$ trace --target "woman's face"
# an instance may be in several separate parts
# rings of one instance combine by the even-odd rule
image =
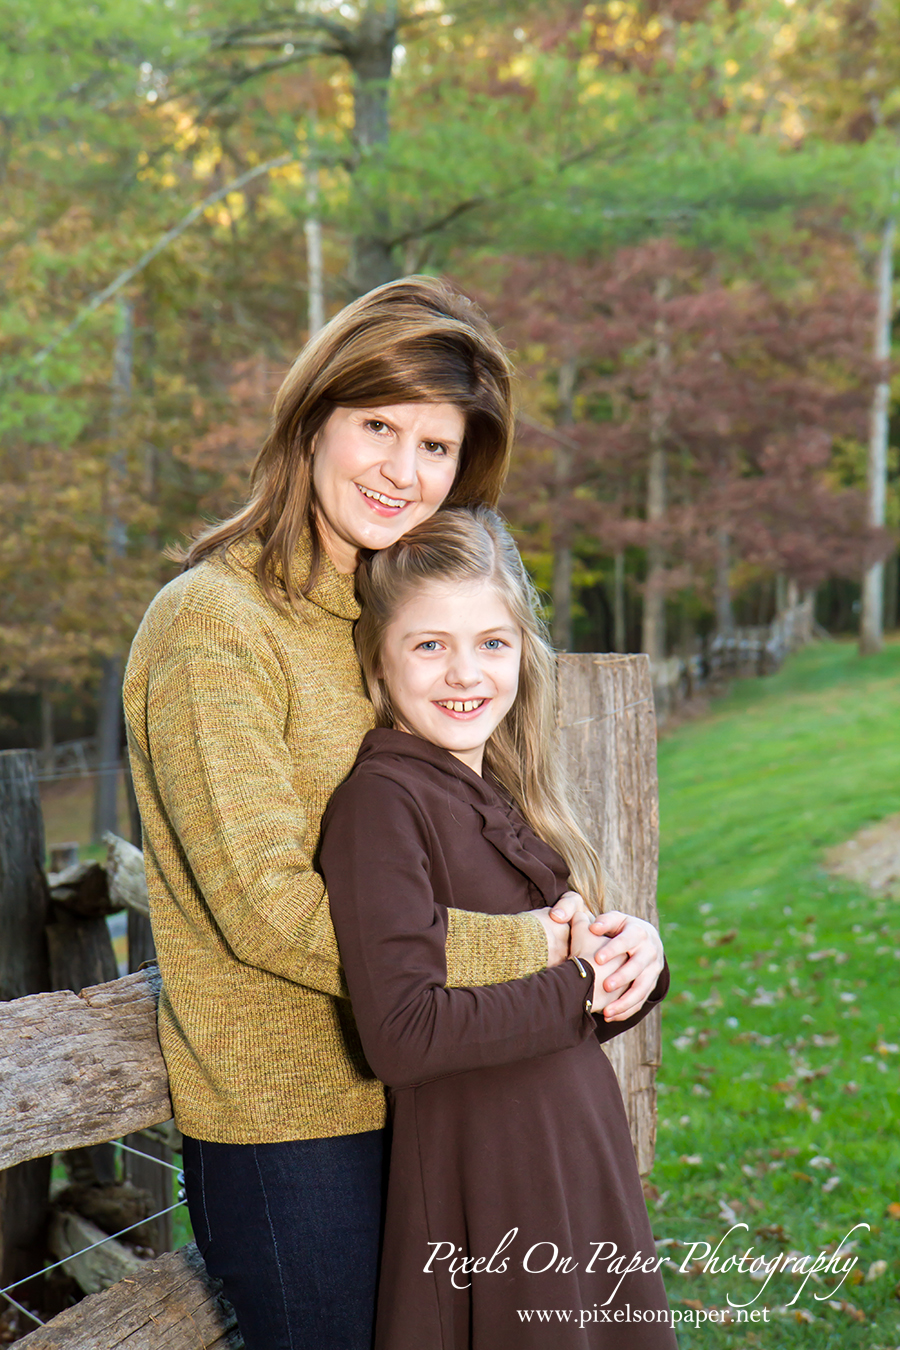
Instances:
[[[484,745],[512,706],[516,698],[522,650],[522,631],[492,580],[466,582],[434,581],[422,584],[396,612],[386,630],[382,646],[380,675],[391,698],[396,727],[446,749],[476,772],[481,773]]]
[[[341,573],[356,570],[359,548],[380,550],[393,544],[416,524],[434,514],[450,492],[456,475],[465,428],[465,416],[453,403],[406,403],[362,408],[335,408],[318,435],[313,448],[312,466],[316,519],[323,547]]]

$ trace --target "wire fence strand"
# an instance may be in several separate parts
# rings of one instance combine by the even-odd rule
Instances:
[[[19,1280],[0,1290],[0,1295],[9,1297],[9,1290],[15,1289],[35,1278],[60,1267],[82,1255],[122,1236],[182,1206],[185,1202],[181,1200],[155,1214],[142,1219],[111,1235],[107,1235],[102,1239],[66,1256],[60,1260],[24,1278]]]

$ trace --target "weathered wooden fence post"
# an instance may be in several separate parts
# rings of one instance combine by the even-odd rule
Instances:
[[[570,772],[586,806],[588,831],[615,888],[612,906],[657,922],[656,894],[659,830],[655,714],[648,656],[561,654],[558,658],[559,732]],[[661,1058],[660,1015],[659,1010],[605,1047],[619,1079],[629,1119],[640,1172],[647,1175],[653,1164],[656,1130],[655,1073]]]
[[[44,829],[32,751],[4,751],[0,753],[0,1001],[8,1001],[47,990],[50,978],[45,931],[51,904],[44,874]],[[23,1162],[0,1173],[0,1288],[44,1267],[51,1159],[44,1158]]]
[[[154,1196],[154,1212],[163,1212],[171,1203],[173,1190],[171,1173],[172,1151],[163,1140],[144,1134],[126,1136],[125,1144],[136,1152],[125,1151],[124,1156],[124,1174],[134,1185]],[[145,962],[155,960],[155,948],[149,916],[129,906],[127,914],[128,973],[135,973]],[[159,1253],[172,1250],[172,1214],[161,1214],[160,1218],[147,1225],[148,1243]],[[138,850],[142,847],[141,821],[129,765],[126,759],[125,779],[131,842]]]

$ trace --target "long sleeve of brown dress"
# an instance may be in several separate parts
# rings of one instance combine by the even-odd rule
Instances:
[[[494,1350],[551,1344],[545,1327],[521,1320],[519,1310],[551,1308],[574,1316],[553,1328],[554,1350],[627,1345],[634,1350],[667,1350],[676,1343],[665,1322],[630,1324],[627,1342],[616,1324],[585,1323],[581,1310],[611,1296],[617,1282],[603,1269],[587,1270],[596,1243],[610,1242],[653,1263],[655,1251],[618,1084],[599,1043],[640,1020],[667,992],[667,968],[647,1004],[630,1022],[608,1025],[585,1010],[592,986],[573,961],[503,985],[447,989],[444,948],[448,906],[511,915],[553,903],[567,886],[566,862],[533,833],[495,785],[474,773],[448,753],[401,731],[369,732],[350,776],[336,793],[324,817],[320,859],[354,1012],[367,1062],[389,1087],[393,1133],[377,1333],[377,1350]],[[658,1272],[627,1276],[614,1301],[663,1315],[668,1305]],[[535,1249],[571,1257],[567,1273],[533,1273]],[[450,1269],[455,1259],[483,1264],[464,1279]],[[488,1271],[485,1262],[509,1233],[508,1246]]]

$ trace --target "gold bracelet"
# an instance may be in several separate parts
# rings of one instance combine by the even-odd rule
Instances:
[[[588,973],[582,961],[578,956],[570,955],[567,959],[573,961],[578,967],[581,977],[586,980]],[[592,1013],[593,1009],[592,1005],[593,1001],[593,997],[587,997],[584,1002],[584,1008],[587,1013]]]

